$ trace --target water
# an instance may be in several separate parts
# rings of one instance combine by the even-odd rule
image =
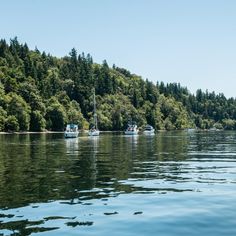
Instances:
[[[0,235],[47,235],[51,236],[70,235],[99,235],[128,236],[159,235],[164,236],[183,235],[206,235],[211,236],[236,235],[236,133],[223,131],[217,132],[183,132],[165,132],[149,137],[141,135],[134,137],[128,137],[118,133],[102,133],[100,137],[89,137],[81,134],[78,139],[64,139],[62,134],[0,135]]]

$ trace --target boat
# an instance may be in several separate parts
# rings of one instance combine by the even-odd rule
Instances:
[[[137,135],[138,133],[138,129],[136,124],[128,124],[128,126],[126,130],[125,129],[125,134],[128,135]]]
[[[88,135],[91,136],[99,136],[100,135],[100,131],[94,127],[93,127],[89,130]]]
[[[67,124],[64,134],[64,137],[67,138],[77,138],[79,134],[78,125],[74,124]]]
[[[150,125],[146,125],[143,132],[145,135],[154,135],[155,133],[155,129]]]
[[[89,130],[88,135],[91,136],[99,136],[100,132],[98,128],[97,120],[96,107],[95,93],[95,89],[94,91],[93,97],[94,111],[94,116],[93,114],[94,118],[94,123],[93,127]]]

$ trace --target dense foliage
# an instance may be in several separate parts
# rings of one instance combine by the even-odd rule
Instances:
[[[123,130],[131,119],[140,127],[148,123],[152,125],[157,129],[163,129],[170,130],[174,129],[197,128],[206,129],[213,128],[236,129],[236,100],[232,98],[228,99],[222,94],[209,93],[208,91],[197,90],[196,95],[191,94],[188,90],[175,83],[171,84],[157,83],[156,85],[151,82],[131,73],[128,70],[114,66],[110,68],[105,60],[101,65],[94,63],[92,57],[83,53],[78,55],[74,47],[67,57],[57,58],[36,49],[31,51],[26,44],[20,44],[15,37],[8,43],[4,40],[0,40],[0,131],[38,131],[49,130],[62,131],[68,122],[77,123],[81,129],[87,129],[92,122],[93,106],[93,92],[95,88],[97,105],[98,121],[100,130]]]

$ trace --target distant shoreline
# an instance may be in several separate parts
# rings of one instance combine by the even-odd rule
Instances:
[[[17,132],[0,132],[0,136],[2,134],[49,134],[60,133],[58,134],[62,133],[61,134],[65,132],[63,131],[40,131],[42,132],[38,131],[21,131]],[[120,132],[124,132],[122,131],[99,131],[103,133]],[[89,130],[79,130],[80,133],[88,133]]]
[[[0,132],[0,134],[42,134],[57,133],[64,133],[64,131],[46,131],[38,132],[40,131],[35,132],[31,131],[24,131],[20,132]]]
[[[63,131],[41,131],[43,132],[35,131],[37,132],[29,131],[21,131],[17,132],[0,132],[0,135],[7,134],[25,134],[54,134],[59,133],[57,134],[62,134],[65,132]],[[158,130],[156,131],[157,133],[173,131],[185,131],[189,132],[194,131],[200,132],[209,131],[222,131],[225,129],[214,129],[216,130],[210,129],[188,129],[181,129],[177,130]],[[124,132],[123,130],[119,131],[102,131],[100,130],[101,133],[117,133]],[[79,130],[79,133],[88,133],[89,130]]]
[[[40,131],[33,132],[35,131],[22,131],[20,132],[0,132],[0,136],[2,134],[47,134],[60,133],[64,133],[64,131],[46,131],[38,132]],[[124,132],[122,131],[99,131],[103,133],[107,133],[114,132],[112,133],[119,132]],[[89,130],[81,130],[78,132],[83,133],[88,133]]]

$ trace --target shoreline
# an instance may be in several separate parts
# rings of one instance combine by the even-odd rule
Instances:
[[[64,131],[40,131],[42,132],[37,131],[33,132],[35,131],[21,131],[17,132],[0,132],[0,134],[41,134],[56,133],[64,133]]]
[[[64,131],[34,131],[20,131],[16,132],[0,132],[0,135],[7,134],[49,134],[64,133]],[[159,130],[155,131],[159,133],[162,132],[181,131],[185,131],[189,132],[194,131],[198,132],[201,131],[205,132],[208,131],[220,131],[222,130],[202,129],[184,129],[181,129],[177,130]],[[117,133],[124,132],[123,130],[119,131],[101,131],[100,129],[100,132],[105,133]],[[88,130],[79,130],[79,133],[87,133],[90,131]]]

